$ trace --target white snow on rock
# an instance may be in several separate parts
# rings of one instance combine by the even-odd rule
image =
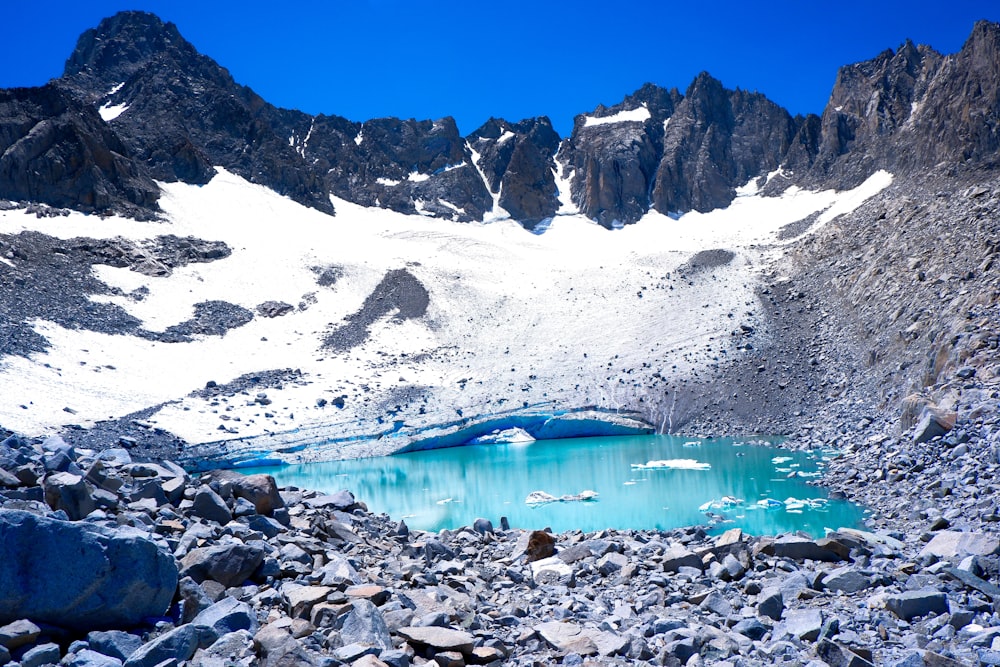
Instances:
[[[590,127],[623,122],[643,122],[651,118],[651,113],[647,107],[644,105],[631,110],[621,111],[610,116],[600,117],[585,116],[584,123],[584,127]]]
[[[18,210],[0,212],[0,234],[33,230],[56,237],[124,238],[139,242],[170,234],[225,242],[233,252],[228,258],[175,268],[169,277],[150,277],[122,268],[94,266],[94,276],[121,293],[93,298],[120,306],[154,332],[190,319],[196,303],[219,299],[253,311],[264,301],[281,301],[298,306],[284,317],[259,317],[221,336],[198,336],[188,343],[167,343],[66,328],[41,319],[32,325],[51,345],[44,353],[0,359],[0,425],[35,436],[65,424],[89,425],[160,405],[145,421],[196,444],[241,438],[245,446],[276,449],[309,439],[357,437],[350,451],[325,451],[325,457],[379,453],[376,437],[397,422],[416,429],[455,421],[458,410],[467,418],[520,410],[526,406],[554,409],[593,406],[612,412],[635,407],[641,395],[647,408],[664,399],[652,373],[675,380],[736,354],[729,331],[741,322],[752,323],[760,335],[768,335],[754,291],[763,256],[757,246],[775,248],[781,227],[822,211],[817,225],[854,208],[892,180],[882,172],[851,192],[789,190],[782,197],[741,196],[727,209],[673,219],[654,212],[619,231],[608,231],[578,214],[558,215],[544,235],[531,234],[514,221],[462,223],[359,206],[334,198],[337,215],[330,217],[222,170],[205,186],[161,183],[164,220],[151,222],[77,214],[43,219]],[[327,335],[358,311],[389,271],[407,270],[430,294],[424,316],[400,321],[391,312],[370,325],[367,340],[341,352],[323,346]],[[241,376],[273,369],[299,369],[298,379],[264,389],[270,404],[261,405],[252,392],[213,399],[191,395],[211,381],[223,384]],[[697,251],[717,248],[734,251],[732,262],[680,280],[674,273]],[[339,277],[331,286],[317,284],[318,271],[333,267]],[[149,292],[140,300],[127,295],[141,287]]]
[[[109,122],[113,120],[129,109],[129,105],[124,103],[116,105],[103,105],[97,110],[104,121]]]

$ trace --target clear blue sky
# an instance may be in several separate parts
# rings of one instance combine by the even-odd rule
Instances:
[[[513,120],[547,114],[561,135],[567,135],[574,115],[615,103],[647,81],[683,91],[697,73],[706,69],[730,88],[758,90],[794,113],[821,113],[840,65],[867,59],[910,38],[947,54],[958,51],[977,19],[1000,20],[1000,3],[993,0],[846,0],[841,2],[610,0],[509,0],[492,4],[468,0],[376,0],[285,2],[210,0],[55,0],[4,0],[0,12],[0,87],[41,84],[58,76],[80,33],[116,11],[142,8],[175,23],[187,39],[272,103],[313,113],[339,114],[356,121],[385,116],[430,118],[453,115],[466,135],[492,115]]]

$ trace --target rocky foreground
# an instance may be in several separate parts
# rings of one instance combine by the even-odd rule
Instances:
[[[151,667],[175,665],[380,665],[546,664],[760,665],[1000,665],[1000,556],[1000,533],[996,532],[997,434],[984,420],[951,428],[925,417],[914,434],[925,440],[896,455],[892,438],[868,443],[864,456],[849,454],[833,464],[832,482],[853,496],[870,489],[876,533],[843,529],[817,540],[797,535],[751,537],[736,529],[711,537],[698,527],[669,531],[548,532],[498,528],[483,518],[470,527],[435,534],[414,531],[385,515],[374,515],[347,490],[332,494],[277,487],[272,477],[223,471],[192,478],[176,464],[133,461],[128,449],[78,450],[57,437],[35,444],[13,435],[0,444],[0,664]]]

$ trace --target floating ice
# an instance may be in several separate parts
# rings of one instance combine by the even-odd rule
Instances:
[[[543,491],[533,491],[526,498],[525,503],[529,505],[541,505],[556,502],[571,502],[578,501],[582,502],[593,501],[597,499],[599,494],[591,490],[585,490],[575,495],[565,495],[557,497]]]
[[[666,469],[697,470],[708,470],[712,468],[709,463],[702,462],[692,459],[671,459],[669,460],[658,460],[650,461],[645,464],[631,464],[631,469],[643,470]]]

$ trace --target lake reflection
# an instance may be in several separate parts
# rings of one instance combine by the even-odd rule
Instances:
[[[538,441],[526,444],[479,445],[428,451],[389,457],[242,470],[247,473],[264,472],[274,475],[279,484],[332,492],[346,487],[375,512],[405,519],[409,526],[431,531],[468,525],[481,516],[499,524],[500,516],[507,516],[512,527],[594,531],[604,528],[664,529],[711,522],[716,532],[736,526],[756,535],[801,530],[820,537],[825,528],[860,527],[864,509],[845,501],[826,500],[825,490],[805,483],[821,472],[824,458],[820,452],[796,452],[720,438],[702,441],[668,436],[632,436]],[[541,491],[556,497],[578,494],[586,490],[596,491],[597,500],[529,505],[525,501],[530,492]]]

